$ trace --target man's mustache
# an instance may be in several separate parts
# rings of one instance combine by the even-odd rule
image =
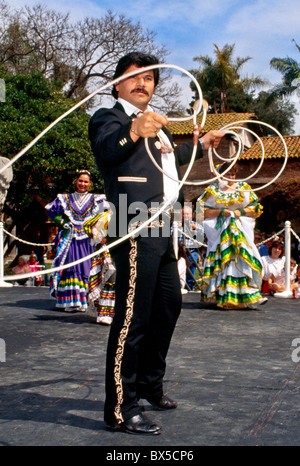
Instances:
[[[136,91],[141,92],[148,96],[149,96],[149,95],[148,91],[141,87],[138,87],[134,88],[131,92],[131,93],[136,92]]]

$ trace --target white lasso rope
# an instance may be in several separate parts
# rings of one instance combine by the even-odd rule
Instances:
[[[261,246],[269,241],[270,241],[277,237],[281,234],[285,232],[285,231],[284,227],[283,229],[276,233],[275,233],[270,237],[261,242],[256,244],[256,248],[257,247]]]
[[[119,77],[114,80],[102,86],[94,91],[86,97],[76,104],[63,114],[55,120],[47,127],[35,138],[17,154],[4,166],[0,170],[0,174],[5,170],[12,165],[30,149],[34,145],[48,132],[58,123],[74,111],[96,95],[107,88],[117,83],[121,80],[121,77]],[[198,82],[189,72],[180,67],[175,65],[165,64],[158,64],[139,68],[129,73],[122,75],[122,79],[122,80],[144,72],[148,70],[151,70],[159,68],[173,68],[186,74],[193,80],[196,86],[199,96],[199,103],[194,111],[196,115],[201,111],[203,100],[202,96],[202,92]],[[193,119],[194,115],[191,116],[178,118],[169,118],[169,121],[187,121]]]
[[[79,102],[53,122],[35,138],[22,150],[16,156],[11,159],[9,163],[0,170],[0,174],[20,158],[52,128],[63,119],[97,94],[109,87],[120,81],[120,76],[114,80],[101,87]],[[178,66],[166,64],[159,64],[141,68],[121,76],[123,80],[140,73],[158,68],[174,68],[188,75],[193,81],[196,87],[199,97],[199,102],[195,109],[192,116],[177,118],[169,118],[169,121],[187,121],[193,119],[195,126],[197,114],[200,113],[203,103],[202,92],[198,82],[189,72]],[[169,207],[169,200],[166,200],[160,209],[151,217],[137,228],[109,245],[109,250],[138,233],[157,218],[165,209]],[[90,259],[108,249],[108,246],[103,246],[102,248],[87,256],[62,266],[42,271],[41,274],[51,273],[68,268]],[[198,141],[195,141],[190,162],[182,179],[175,189],[173,194],[178,193],[184,184],[186,184],[186,180],[190,172],[195,160],[197,149]],[[13,275],[3,277],[7,280],[15,280],[34,276],[33,274]],[[238,158],[237,155],[229,168],[225,170],[223,174],[218,175],[209,181],[220,179],[228,172]],[[145,138],[145,145],[148,153],[151,154],[147,147],[149,139]],[[204,126],[206,113],[205,111],[203,115],[202,125]],[[167,177],[172,178],[171,176],[163,172]],[[284,170],[282,169],[280,173]]]
[[[237,123],[232,123],[225,126],[218,131],[223,132],[226,134],[231,134],[238,138],[238,142],[239,146],[235,156],[231,158],[224,158],[217,154],[216,150],[211,147],[208,150],[208,155],[211,172],[215,174],[216,176],[208,180],[200,181],[186,181],[184,185],[201,186],[199,185],[209,184],[221,178],[227,181],[233,181],[225,177],[226,173],[230,171],[237,161],[241,154],[243,147],[242,141],[239,135],[231,130],[234,129],[241,129],[241,126],[233,126]],[[277,175],[267,183],[257,188],[252,188],[247,190],[243,189],[243,191],[257,191],[265,188],[276,181],[277,179],[282,173],[287,163],[288,157],[288,153],[286,144],[282,136],[275,128],[268,124],[260,121],[248,120],[243,120],[238,122],[238,124],[242,124],[249,123],[262,125],[272,129],[280,138],[284,148],[285,155],[283,164]],[[236,182],[247,181],[255,176],[261,168],[264,162],[265,154],[265,150],[260,137],[253,131],[243,126],[243,130],[248,132],[255,136],[261,145],[262,155],[259,165],[255,171],[247,177],[243,179],[235,179]],[[231,162],[227,169],[220,175],[213,164],[212,152],[220,159],[227,162]],[[148,155],[153,163],[159,171],[174,181],[178,181],[162,169],[158,164],[151,153],[147,139],[145,139],[145,143]],[[240,191],[239,189],[231,188],[235,191]]]
[[[43,136],[60,121],[99,92],[120,81],[120,77],[96,90],[84,99],[78,103],[58,118],[45,129],[11,160],[2,170],[0,168],[0,173],[14,163],[21,157]],[[175,65],[159,64],[141,68],[121,76],[123,80],[140,73],[157,68],[164,68],[171,67],[189,75],[194,82],[198,91],[200,103],[199,103],[192,116],[177,118],[170,118],[170,121],[186,121],[192,119],[196,120],[196,115],[200,112],[202,105],[202,91],[196,79],[187,71]],[[137,228],[109,245],[109,250],[136,234],[157,218],[165,209],[169,207],[169,200],[166,200],[160,209],[151,217]],[[85,257],[59,267],[49,269],[45,271],[41,271],[42,274],[53,273],[73,266],[90,259],[108,249],[108,246],[103,246],[101,249],[96,251]],[[198,145],[194,144],[192,155],[191,159],[185,174],[181,181],[173,192],[179,192],[189,174],[195,159]],[[32,277],[33,274],[21,274],[19,275],[12,275],[3,277],[7,280],[14,280]]]
[[[39,272],[42,274],[53,273],[68,268],[90,259],[106,250],[110,249],[140,232],[143,229],[150,223],[154,221],[165,209],[169,207],[169,202],[168,198],[159,210],[151,217],[137,228],[126,235],[107,246],[103,246],[101,249],[94,252],[87,256],[62,266]],[[45,134],[56,124],[77,108],[102,90],[120,81],[120,77],[95,91],[73,107],[62,115],[51,124],[12,159],[6,168],[15,162],[22,156]],[[201,89],[198,83],[192,75],[180,67],[173,65],[153,65],[148,67],[140,68],[132,72],[122,76],[122,79],[138,74],[147,70],[163,67],[163,68],[172,67],[183,72],[188,74],[195,83],[198,90],[201,102],[198,106],[193,115],[187,117],[179,118],[180,121],[194,119],[196,122],[196,115],[200,112],[202,103],[202,94]],[[194,143],[191,159],[185,174],[180,182],[174,191],[175,193],[179,192],[190,172],[196,156],[198,145]],[[7,280],[15,280],[34,276],[34,274],[21,274],[19,275],[12,275],[3,277]],[[169,120],[178,121],[175,118]]]
[[[151,217],[137,228],[132,231],[126,235],[120,238],[108,246],[104,246],[99,250],[96,251],[85,257],[59,267],[54,268],[39,272],[42,274],[52,273],[69,268],[94,257],[95,256],[116,246],[122,242],[128,239],[132,236],[137,234],[149,224],[157,218],[169,205],[169,200],[167,200],[157,212]],[[183,185],[185,180],[189,173],[191,169],[195,159],[197,150],[196,144],[193,148],[193,152],[189,166],[182,180],[176,189],[179,191]],[[15,280],[24,278],[28,278],[34,276],[34,274],[19,274],[21,275],[7,276],[3,277],[7,280]]]
[[[36,246],[51,246],[55,244],[53,243],[35,243],[26,241],[21,239],[17,237],[11,233],[4,229],[3,228],[3,232],[6,234],[19,242],[29,245]]]
[[[194,238],[193,238],[183,231],[184,230],[179,228],[178,231],[180,234],[184,236],[188,239],[192,241],[200,247],[207,247],[207,245]]]
[[[293,233],[293,234],[299,243],[300,243],[300,238],[299,237],[293,229],[291,229],[291,233]]]
[[[276,176],[267,183],[261,186],[256,188],[252,188],[251,191],[257,191],[265,188],[276,181],[277,179],[282,173],[287,163],[288,157],[288,153],[286,144],[283,137],[277,129],[266,123],[260,121],[252,120],[242,120],[237,123],[243,124],[247,123],[254,124],[262,125],[273,130],[280,138],[284,148],[284,153],[285,153],[283,165],[279,171]],[[239,182],[248,180],[254,176],[260,169],[263,163],[265,156],[265,152],[263,144],[260,137],[255,133],[248,128],[244,127],[243,126],[243,130],[247,131],[254,135],[260,143],[262,148],[262,156],[261,161],[258,167],[254,173],[243,179],[236,179],[235,181]],[[236,123],[232,123],[223,127],[220,131],[224,131],[232,129],[240,129],[240,126],[233,126],[237,124]],[[226,173],[232,168],[233,164],[231,164],[229,168],[223,172],[222,177],[224,179],[227,181],[233,181],[223,176]],[[214,153],[220,158],[215,149],[213,149]],[[236,133],[234,133],[239,139],[241,137]]]

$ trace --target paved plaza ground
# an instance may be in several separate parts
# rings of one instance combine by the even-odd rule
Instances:
[[[144,401],[145,414],[162,426],[162,434],[158,436],[132,435],[108,432],[103,421],[105,354],[109,327],[97,325],[91,308],[87,313],[67,313],[55,309],[55,301],[49,297],[48,288],[13,287],[0,289],[0,341],[1,345],[0,380],[0,445],[21,446],[61,446],[144,447],[158,448],[177,447],[192,449],[201,446],[294,446],[300,444],[300,418],[299,414],[300,396],[300,300],[270,297],[269,302],[257,310],[237,311],[222,311],[211,305],[199,304],[199,293],[189,293],[183,296],[183,307],[169,351],[165,387],[167,394],[178,401],[178,408],[169,412],[156,412]]]

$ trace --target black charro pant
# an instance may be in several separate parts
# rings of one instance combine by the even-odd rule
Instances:
[[[180,313],[182,301],[177,264],[170,238],[148,238],[137,237],[110,251],[116,266],[116,292],[115,315],[110,332],[107,351],[106,372],[106,397],[104,413],[104,419],[110,425],[124,421],[141,412],[138,402],[138,398],[159,397],[163,395],[163,379],[166,367],[166,358],[173,332]]]

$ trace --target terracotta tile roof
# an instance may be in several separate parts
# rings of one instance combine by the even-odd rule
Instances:
[[[265,151],[265,158],[272,158],[276,159],[285,157],[284,147],[280,138],[275,136],[273,137],[262,137],[261,139],[263,143]],[[300,158],[300,136],[283,136],[284,140],[286,144],[289,158]],[[240,157],[243,159],[257,159],[261,158],[261,147],[259,141],[256,140],[254,144]]]
[[[204,129],[205,133],[211,130],[221,129],[223,126],[239,121],[257,119],[254,113],[225,113],[223,114],[207,114]],[[188,120],[190,121],[171,122],[170,126],[168,126],[168,130],[174,135],[187,135],[193,133],[193,120]],[[200,124],[202,120],[202,116],[201,114],[197,116],[197,123]]]

